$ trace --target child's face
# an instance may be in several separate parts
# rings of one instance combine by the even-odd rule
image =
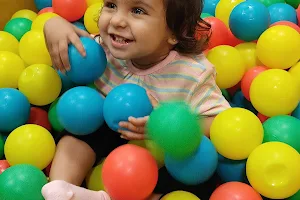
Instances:
[[[137,64],[148,64],[165,55],[168,54],[173,45],[172,42],[174,39],[171,32],[168,28],[166,22],[166,16],[163,0],[104,0],[104,6],[99,19],[100,34],[105,44],[109,49],[113,56],[120,59],[130,59],[136,61]]]

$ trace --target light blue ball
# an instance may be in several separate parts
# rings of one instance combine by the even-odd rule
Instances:
[[[112,89],[108,94],[105,99],[103,108],[104,118],[107,124],[112,130],[116,131],[119,129],[119,125],[118,125],[120,121],[128,121],[128,118],[131,116],[136,118],[148,116],[152,112],[153,108],[150,101],[144,88],[136,84],[126,83],[127,84],[122,84]]]
[[[184,160],[177,160],[166,154],[165,157],[165,165],[169,173],[177,180],[187,185],[196,185],[204,182],[210,179],[216,171],[218,163],[218,155],[216,150],[214,146],[210,140],[205,136],[204,136],[200,144],[196,153],[191,157]]]
[[[246,160],[231,160],[219,155],[219,160],[217,170],[217,172],[220,177],[222,181],[227,182],[237,181],[238,182],[242,182],[246,183],[247,182],[246,171]]]
[[[42,10],[44,8],[48,7],[52,7],[52,0],[34,0],[36,6],[38,10]]]
[[[89,87],[84,86],[80,86],[71,89],[64,93],[60,98],[57,104],[57,113],[58,119],[62,126],[69,132],[75,135],[86,135],[90,134],[94,132],[101,127],[104,121],[103,114],[103,108],[104,98],[100,94],[100,93],[93,89]]]
[[[87,28],[86,30],[85,25],[81,22],[80,22],[76,21],[78,22],[73,22],[73,25],[77,26],[76,27],[85,31],[87,31]]]
[[[204,7],[202,12],[204,13],[208,13],[212,15],[213,16],[215,16],[215,13],[216,7],[220,0],[205,0],[204,3]]]
[[[8,133],[12,131],[16,128],[20,126],[25,124],[28,120],[30,115],[30,104],[26,96],[18,90],[17,89],[9,88],[3,88],[1,89],[0,90],[0,132]]]
[[[97,42],[90,38],[85,37],[81,37],[80,39],[86,51],[86,56],[82,57],[78,50],[76,49],[74,45],[70,45],[68,50],[71,68],[66,74],[74,83],[81,85],[85,85],[95,81],[97,79],[103,74],[106,68],[107,62],[106,54],[101,46]]]
[[[289,21],[293,23],[297,24],[298,20],[297,19],[297,15],[296,11],[291,5],[283,3],[277,3],[268,7],[271,18],[271,24],[275,23],[279,21]]]
[[[60,77],[62,82],[62,86],[61,93],[62,94],[72,88],[76,86],[76,84],[75,83],[71,81],[69,77],[62,73],[59,70],[57,71]]]
[[[300,119],[300,103],[299,103],[295,110],[292,112],[292,116],[298,119]]]
[[[268,10],[266,6],[263,4],[259,2],[253,0],[251,1],[246,1],[241,3],[234,8],[230,14],[229,23],[230,28],[234,36],[241,40],[249,42],[255,40],[257,40],[264,31],[269,27],[270,23],[270,15]]]

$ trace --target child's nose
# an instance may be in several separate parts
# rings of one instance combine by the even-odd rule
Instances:
[[[110,24],[114,26],[115,27],[120,27],[125,28],[127,25],[127,18],[125,14],[119,11],[114,14],[113,15],[111,19]]]

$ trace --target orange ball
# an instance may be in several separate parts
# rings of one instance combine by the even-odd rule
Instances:
[[[77,21],[78,20],[84,16],[85,12],[87,9],[87,4],[86,0],[53,0],[52,2],[52,6],[53,8],[55,13],[56,13],[67,20],[71,22]]]
[[[253,68],[252,68],[247,71],[243,77],[241,81],[241,88],[242,92],[244,95],[246,99],[250,101],[250,87],[252,82],[257,75],[264,71],[268,69],[267,67],[262,66],[258,66]]]
[[[54,13],[54,9],[51,7],[48,7],[44,8],[38,12],[38,15],[49,12]]]
[[[49,131],[51,131],[51,125],[48,118],[48,113],[44,110],[40,108],[36,107],[31,107],[29,120],[28,120],[27,124],[35,124],[41,126],[45,128]]]
[[[229,45],[233,47],[234,47],[244,42],[242,41],[244,40],[241,40],[235,37],[230,29],[228,31],[228,38],[227,45]]]
[[[296,11],[297,12],[298,24],[300,27],[300,5],[299,5]]]
[[[279,21],[275,23],[274,23],[269,27],[272,27],[278,25],[283,25],[288,26],[295,29],[295,30],[299,32],[297,33],[300,33],[300,27],[294,23],[293,23],[289,21]]]
[[[215,17],[208,17],[203,20],[205,21],[211,25],[211,35],[208,46],[208,49],[211,49],[215,47],[220,45],[224,45],[228,43],[229,34],[229,30],[226,26],[224,22],[223,22],[219,19]]]
[[[263,200],[259,193],[258,193],[250,186],[244,183],[238,182],[228,182],[218,187],[213,193],[210,198],[210,200],[234,200],[232,199],[239,200]]]

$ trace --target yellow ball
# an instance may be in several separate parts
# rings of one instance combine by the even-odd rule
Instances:
[[[294,66],[289,69],[289,73],[296,79],[298,84],[299,93],[300,95],[300,60],[299,62],[294,65]]]
[[[36,18],[32,23],[32,25],[31,30],[42,31],[43,31],[45,23],[50,19],[54,17],[59,16],[57,14],[49,12],[45,13],[44,13],[37,16]]]
[[[270,117],[278,115],[284,115],[292,113],[297,106],[299,102],[299,90],[297,81],[292,76],[289,72],[279,69],[271,69],[263,72],[258,75],[253,81],[250,88],[250,98],[253,105],[256,110],[262,114],[266,116]]]
[[[47,49],[43,32],[35,31],[29,31],[24,35],[20,41],[19,48],[19,53],[24,62],[29,65],[38,64],[45,64],[51,66],[52,66],[52,63],[50,55]]]
[[[270,68],[283,69],[287,69],[289,68],[299,61],[300,57],[300,34],[294,29],[288,26],[278,25],[279,26],[274,26],[268,29],[262,34],[258,40],[257,45],[257,55],[260,61],[266,66]]]
[[[56,70],[49,66],[42,64],[36,64],[28,67],[23,71],[19,79],[18,86],[19,90],[27,97],[30,103],[34,105],[41,106],[47,105],[53,102],[59,95],[62,87],[62,83],[59,75]]]
[[[284,199],[289,197],[295,194],[299,190],[300,184],[300,157],[298,153],[295,149],[288,145],[284,143],[278,142],[269,142],[261,145],[254,150],[250,155],[247,161],[246,167],[246,171],[248,179],[252,187],[258,192],[264,196],[268,198],[275,199]]]
[[[247,158],[254,149],[262,143],[264,131],[261,123],[257,116],[251,112],[245,109],[241,108],[231,108],[224,111],[217,115],[212,124],[210,130],[210,137],[212,142],[220,154],[225,157],[234,160],[242,160]]]
[[[11,52],[5,51],[0,51],[0,88],[17,88],[18,86],[18,81],[20,76],[22,72],[25,68],[25,65],[22,59],[17,55]]]
[[[102,169],[104,162],[104,160],[100,163],[90,171],[86,178],[86,184],[88,189],[90,190],[97,191],[101,190],[105,190],[104,185],[102,179]]]
[[[102,3],[103,5],[103,0],[87,0],[87,5],[88,7],[94,4],[98,3]]]
[[[163,167],[164,165],[164,153],[163,151],[154,141],[150,140],[132,140],[127,143],[132,144],[133,144],[144,148],[148,150],[155,159],[159,168]]]
[[[174,191],[176,192],[172,192],[164,196],[161,200],[201,200],[198,197],[191,193],[183,191]]]
[[[256,44],[251,42],[246,42],[248,43],[242,43],[234,47],[240,52],[240,53],[244,62],[246,65],[246,70],[248,70],[254,67],[259,65],[260,63],[256,55]]]
[[[37,167],[42,170],[50,164],[53,159],[55,152],[56,147],[55,142],[50,132],[46,129],[40,126],[32,124],[28,124],[19,127],[10,133],[6,141],[4,149],[5,155],[7,160],[11,166],[19,164],[30,164]]]
[[[11,19],[18,18],[26,18],[32,21],[37,17],[37,13],[34,12],[34,11],[26,9],[22,9],[24,10],[20,10],[13,14],[13,17],[12,15]]]
[[[84,24],[89,33],[93,34],[97,34],[99,33],[99,29],[97,21],[98,21],[97,19],[99,18],[100,10],[101,10],[103,6],[103,2],[99,3],[97,3],[90,6],[86,11],[84,17]]]
[[[229,29],[229,18],[232,11],[235,7],[236,6],[242,2],[246,1],[244,0],[220,0],[216,7],[215,14],[216,17],[225,23],[225,24]]]
[[[215,65],[216,70],[217,74],[216,81],[217,84],[220,88],[225,89],[235,86],[242,78],[246,70],[246,65],[241,55],[238,50],[233,47],[226,45],[221,45],[214,48],[209,51],[207,57],[210,62]]]
[[[16,54],[19,54],[19,42],[14,36],[9,33],[2,31],[0,31],[0,51],[8,51],[12,52]]]

